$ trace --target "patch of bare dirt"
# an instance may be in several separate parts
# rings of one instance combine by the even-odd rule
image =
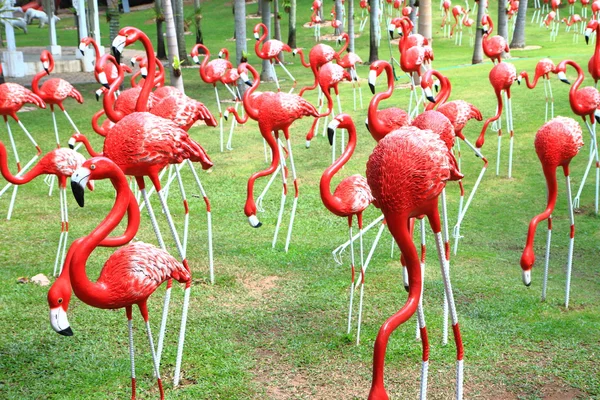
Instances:
[[[322,22],[321,22],[320,26],[322,27],[320,28],[326,27],[324,28],[331,27],[331,22],[330,20],[326,20]],[[302,25],[305,28],[314,28],[313,24],[312,26],[311,23],[312,22],[308,22]]]
[[[280,278],[277,276],[270,276],[258,278],[252,276],[245,278],[242,282],[243,286],[246,288],[250,296],[257,298],[261,298],[265,297],[269,291],[273,289],[277,286],[277,282]]]
[[[510,49],[511,52],[516,51],[536,50],[543,48],[541,47],[543,46],[535,45],[529,45],[522,48],[514,48]]]
[[[569,400],[582,399],[588,396],[581,391],[575,388],[569,387],[571,386],[561,385],[554,381],[547,384],[542,387],[541,391],[543,395],[543,399],[548,400]]]
[[[253,14],[248,14],[246,15],[246,19],[262,19],[262,15],[259,15],[255,13]],[[274,15],[272,12],[271,16],[274,17]]]
[[[337,41],[337,40],[339,37],[339,35],[331,34],[322,34],[321,37],[321,41]],[[355,34],[354,37],[357,38],[361,36],[359,34]]]

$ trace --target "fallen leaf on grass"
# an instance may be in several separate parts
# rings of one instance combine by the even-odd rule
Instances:
[[[49,279],[43,274],[38,274],[31,278],[31,282],[35,283],[41,286],[48,286],[50,283]]]

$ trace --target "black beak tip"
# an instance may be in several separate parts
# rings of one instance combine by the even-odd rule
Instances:
[[[73,332],[70,326],[67,328],[57,332],[59,334],[65,336],[73,336]]]
[[[50,72],[48,68],[44,68],[44,69],[49,76]]]
[[[371,89],[372,94],[375,94],[375,86],[371,83],[369,83],[370,91]]]
[[[521,83],[521,82],[518,78],[517,80],[517,84],[520,85]]]
[[[435,103],[435,98],[432,96],[426,96],[428,101],[432,102],[430,103]]]
[[[85,55],[85,52],[82,50],[80,50],[82,56]]]
[[[227,120],[228,122],[228,116],[229,115],[225,114],[223,116],[226,122]]]
[[[327,130],[328,138],[330,145],[333,145],[334,142],[335,130],[331,128],[328,128]]]
[[[97,101],[99,101],[100,97],[100,95],[98,94],[95,95]]]
[[[257,222],[259,223],[255,226],[254,227],[254,228],[258,228],[262,226],[262,222]]]
[[[561,79],[561,81],[565,83],[570,85],[570,81],[567,79]]]
[[[108,89],[110,89],[110,85],[108,83],[104,83],[103,85],[102,83],[103,87],[104,87]]]
[[[72,182],[71,183],[71,187],[73,195],[75,198],[77,202],[80,207],[84,207],[84,188],[79,185],[78,183]]]
[[[531,286],[531,282],[525,284],[526,287],[530,287]]]
[[[596,122],[600,123],[600,116],[595,116],[595,118]]]
[[[394,32],[393,30],[389,30],[389,33],[390,39],[394,39]]]
[[[253,83],[249,80],[244,82],[246,83],[245,84],[250,87],[252,87]]]
[[[585,36],[585,40],[586,44],[589,44],[589,36]]]
[[[70,149],[74,150],[75,147],[74,144],[69,143],[68,145]]]
[[[409,292],[409,287],[410,286],[406,285],[404,287],[407,292]]]
[[[368,132],[370,133],[370,131],[369,126],[367,122],[365,122],[365,125]]]

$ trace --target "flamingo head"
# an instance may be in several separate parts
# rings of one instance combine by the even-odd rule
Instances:
[[[570,83],[566,76],[566,61],[568,61],[569,60],[564,60],[555,68],[553,72],[557,75],[560,80],[565,83],[570,84]]]
[[[118,63],[120,63],[120,56],[123,51],[125,47],[135,42],[144,38],[148,40],[147,36],[142,31],[137,28],[129,26],[130,27],[125,27],[120,30],[118,35],[114,39],[112,43],[112,51]]]
[[[370,67],[368,78],[368,83],[371,90],[372,94],[375,94],[375,86],[377,78],[385,68],[386,64],[388,64],[387,61],[382,60],[378,60],[378,61],[373,62]]]
[[[244,82],[247,86],[252,86],[253,82],[249,79],[247,66],[250,66],[246,63],[241,63],[238,67],[238,72],[240,77]]]
[[[533,265],[535,261],[535,255],[533,250],[531,246],[526,246],[524,250],[521,258],[520,263],[522,270],[522,277],[523,283],[527,286],[531,286],[531,272]]]
[[[218,57],[221,58],[225,58],[227,61],[229,58],[229,54],[228,49],[224,48],[222,48],[218,54]]]
[[[334,140],[335,132],[338,127],[343,129],[347,129],[354,124],[351,118],[348,114],[338,114],[328,125],[327,130],[329,143],[332,145],[334,144]]]
[[[592,33],[593,32],[597,29],[598,25],[598,20],[592,19],[587,25],[584,33],[585,37],[586,44],[589,44],[589,39]]]
[[[260,30],[262,27],[264,31],[266,28],[266,26],[264,24],[260,23],[255,26],[253,31],[254,37],[257,41],[260,40]]]
[[[80,43],[78,47],[82,55],[84,55],[87,48],[91,43],[93,39],[90,37],[86,37],[82,39],[81,39]]]
[[[427,73],[422,77],[421,82],[421,87],[423,90],[428,101],[434,103],[436,102],[435,97],[433,93],[432,88],[437,82],[437,80],[434,84],[433,76],[429,73]]]
[[[342,33],[337,39],[337,44],[339,45],[341,44],[343,40],[348,41],[349,39],[349,35],[346,33]]]
[[[49,307],[49,312],[50,324],[54,331],[64,336],[72,336],[73,332],[68,322],[67,313],[71,296],[71,290],[70,283],[63,272],[60,277],[57,279],[48,292],[47,299]],[[68,275],[68,270],[65,270],[66,274]]]
[[[518,85],[520,85],[522,80],[525,75],[526,75],[528,74],[525,71],[521,72],[521,73],[517,75],[517,81]]]
[[[51,55],[49,51],[45,50],[43,50],[40,56],[40,60],[42,63],[43,67],[47,74],[50,74],[50,69],[49,71],[50,65]]]
[[[193,60],[196,64],[200,64],[199,55],[204,55],[205,57],[209,57],[210,53],[206,46],[202,44],[196,44],[192,49],[190,54]]]
[[[397,17],[391,20],[388,26],[388,28],[389,34],[391,39],[393,39],[393,35],[395,30],[397,30],[399,35],[402,36],[401,23],[401,18]]]
[[[99,101],[103,94],[104,94],[107,92],[107,88],[103,86],[102,87],[96,90],[95,93],[96,100]]]
[[[483,34],[484,34],[488,33],[489,29],[489,21],[490,17],[487,15],[483,16],[483,17],[481,21],[482,29]]]
[[[87,160],[75,171],[71,177],[71,188],[74,196],[79,206],[84,208],[84,192],[86,185],[89,189],[91,181],[98,180],[107,179],[115,176],[115,173],[122,173],[118,166],[111,160],[105,157],[94,157]]]

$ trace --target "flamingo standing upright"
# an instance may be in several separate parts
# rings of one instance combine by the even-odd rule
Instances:
[[[500,155],[501,147],[502,129],[500,121],[503,109],[503,94],[506,102],[506,114],[507,128],[510,133],[509,160],[508,161],[508,178],[512,178],[512,160],[514,133],[512,115],[511,96],[510,92],[511,86],[517,79],[515,66],[513,64],[500,62],[492,68],[489,74],[489,79],[497,98],[497,107],[496,114],[485,121],[478,139],[476,142],[476,147],[479,151],[483,145],[485,140],[485,133],[490,122],[498,121],[498,147],[497,154],[496,175],[499,175]]]
[[[83,103],[83,98],[80,92],[76,89],[67,81],[59,78],[53,78],[46,80],[40,89],[39,82],[42,77],[50,74],[54,68],[54,59],[49,51],[43,50],[40,57],[44,70],[37,73],[34,77],[32,83],[32,91],[45,101],[50,107],[52,114],[57,147],[60,147],[60,141],[54,111],[54,106],[58,106],[63,112],[75,131],[79,134],[79,130],[63,106],[63,101],[69,97],[74,98],[78,103]]]
[[[409,227],[409,219],[425,214],[428,218],[435,235],[445,289],[451,311],[453,328],[457,349],[457,372],[456,399],[462,398],[463,365],[463,349],[455,306],[447,266],[445,262],[438,208],[438,197],[445,185],[446,181],[459,179],[461,175],[456,166],[456,161],[439,136],[430,131],[423,131],[415,127],[404,127],[389,134],[378,143],[367,163],[367,181],[376,200],[374,204],[382,210],[391,232],[398,244],[406,260],[408,272],[409,292],[407,301],[403,307],[382,325],[375,341],[373,365],[373,379],[369,396],[369,400],[387,400],[388,396],[384,387],[384,365],[387,343],[392,332],[400,325],[405,322],[418,310],[418,318],[423,346],[421,381],[421,399],[426,397],[429,346],[423,311],[419,304],[422,288],[422,275],[418,255],[413,243]]]
[[[292,50],[290,46],[278,40],[272,39],[267,40],[268,33],[268,29],[264,24],[260,23],[254,27],[254,36],[256,40],[255,47],[255,52],[259,58],[270,62],[278,91],[280,91],[280,87],[275,70],[273,66],[274,62],[275,62],[283,69],[293,82],[292,87],[288,93],[292,93],[297,84],[296,80],[286,67],[283,64],[278,57],[282,51],[292,53]],[[262,29],[262,36],[260,33]]]
[[[142,242],[138,242],[125,246],[111,255],[104,265],[96,282],[91,282],[86,273],[86,265],[92,251],[115,229],[128,209],[135,213],[138,209],[129,207],[133,195],[130,190],[125,176],[119,166],[109,159],[103,157],[89,159],[72,175],[71,184],[74,195],[81,207],[84,203],[84,187],[91,180],[110,179],[117,193],[115,204],[107,217],[89,235],[79,239],[73,243],[69,251],[72,252],[69,269],[70,279],[74,293],[80,300],[93,307],[107,309],[125,308],[128,321],[132,383],[132,398],[136,397],[136,382],[133,343],[132,309],[134,304],[138,306],[145,322],[154,366],[154,373],[157,379],[161,399],[165,398],[149,322],[147,303],[149,297],[165,280],[174,279],[189,286],[191,279],[191,274],[188,265],[180,262],[163,250]]]
[[[533,249],[535,232],[539,223],[548,218],[548,227],[542,295],[542,302],[546,297],[546,290],[549,264],[552,227],[552,214],[554,210],[557,198],[557,181],[556,172],[557,168],[562,167],[566,179],[567,197],[570,222],[570,237],[568,253],[566,290],[565,299],[565,309],[569,304],[570,284],[575,230],[569,167],[572,158],[576,156],[583,145],[582,132],[581,128],[575,120],[565,117],[556,117],[545,124],[538,130],[534,142],[537,155],[540,159],[548,190],[547,197],[547,206],[544,212],[534,217],[529,224],[526,245],[523,251],[520,263],[523,270],[523,283],[529,287],[531,283],[531,270],[535,261],[535,254]]]
[[[196,64],[200,64],[199,72],[202,79],[205,83],[212,84],[215,92],[216,100],[219,112],[220,142],[220,151],[223,152],[224,143],[223,136],[223,114],[219,98],[217,87],[217,83],[227,70],[233,67],[230,61],[222,59],[217,59],[209,61],[210,55],[208,48],[201,44],[196,44],[191,51],[191,56]],[[202,50],[205,57],[201,65],[199,59],[199,50]]]
[[[542,22],[546,27],[548,29],[550,29],[550,41],[556,41],[557,36],[558,32],[558,21],[557,16],[555,11],[552,11],[547,14],[545,18]]]
[[[482,48],[485,55],[491,59],[493,63],[496,61],[500,64],[501,60],[502,53],[508,53],[510,49],[509,48],[506,39],[499,35],[491,36],[493,32],[493,23],[491,17],[488,15],[484,15],[481,22],[483,30],[482,43]]]
[[[262,224],[257,217],[257,206],[254,200],[253,190],[256,179],[272,174],[281,168],[283,185],[279,214],[271,247],[275,246],[281,222],[287,194],[287,173],[283,154],[280,150],[281,143],[279,139],[279,133],[283,132],[286,142],[287,151],[289,155],[294,185],[294,198],[286,240],[285,251],[288,252],[298,199],[299,191],[289,131],[290,124],[304,116],[319,117],[318,113],[314,106],[298,95],[279,92],[263,92],[255,93],[260,83],[259,75],[255,68],[245,62],[238,66],[238,70],[244,82],[249,83],[247,71],[252,73],[254,81],[249,89],[243,94],[243,103],[246,114],[245,119],[241,119],[233,107],[228,107],[227,112],[232,113],[239,123],[245,123],[248,117],[257,121],[261,134],[271,149],[273,155],[271,165],[264,170],[255,173],[249,178],[247,188],[247,196],[244,211],[251,226],[258,229]]]
[[[564,22],[566,26],[566,32],[568,32],[572,29],[573,25],[575,26],[573,29],[574,35],[573,33],[573,38],[572,43],[579,43],[579,37],[582,32],[582,28],[583,20],[579,14],[571,14],[568,19],[563,17],[562,22]]]
[[[573,208],[579,208],[580,204],[580,197],[594,159],[596,166],[595,212],[598,213],[600,182],[600,161],[598,153],[598,149],[597,138],[594,130],[591,125],[595,121],[600,121],[600,92],[591,86],[579,88],[584,79],[584,75],[580,66],[572,60],[563,60],[556,68],[555,72],[557,73],[560,80],[569,84],[565,74],[567,65],[571,66],[578,72],[578,77],[571,87],[569,93],[569,100],[572,111],[583,119],[587,127],[591,137],[590,145],[592,146],[587,166],[577,193],[573,201]]]
[[[520,73],[517,78],[517,82],[519,85],[524,77],[527,87],[531,89],[535,88],[539,79],[543,79],[546,104],[545,107],[545,122],[547,122],[549,118],[548,119],[549,101],[550,103],[550,119],[554,118],[554,99],[553,97],[550,79],[550,74],[554,71],[555,67],[554,63],[548,58],[542,58],[536,65],[534,75],[533,82],[530,82],[528,74],[526,71]]]
[[[19,119],[16,113],[27,103],[33,104],[40,108],[45,108],[46,106],[43,100],[33,92],[18,84],[7,82],[0,85],[0,114],[4,119],[6,125],[9,138],[18,170],[17,176],[20,176],[29,169],[42,153],[41,149],[35,140]],[[24,132],[27,137],[36,149],[36,154],[22,168],[16,146],[8,120],[9,115],[15,120]],[[7,213],[7,220],[10,220],[18,191],[18,186],[15,184]],[[0,197],[13,185],[9,183],[0,190]],[[0,64],[0,75],[2,72],[2,68]]]
[[[55,260],[53,272],[54,276],[61,271],[65,258],[67,244],[69,231],[68,212],[66,196],[66,179],[72,175],[74,171],[82,165],[85,159],[81,154],[68,148],[61,148],[55,149],[43,156],[39,161],[31,170],[21,176],[14,176],[8,168],[7,153],[4,144],[0,141],[0,171],[6,180],[15,185],[20,185],[28,183],[38,176],[43,174],[54,175],[58,177],[59,185],[59,197],[61,217],[61,230]]]
[[[466,12],[462,6],[458,5],[452,8],[452,14],[455,21],[451,28],[450,33],[450,38],[454,35],[454,31],[457,27],[457,34],[455,38],[455,45],[462,45],[462,21],[463,17]]]
[[[312,12],[311,16],[311,20],[309,24],[310,26],[314,26],[314,34],[315,40],[316,42],[320,41],[321,35],[320,30],[322,21],[320,16],[319,13],[319,8],[317,7],[311,6],[311,10]]]
[[[370,11],[370,5],[368,0],[360,0],[359,6],[361,9],[361,14],[359,28],[359,32],[363,32],[364,29],[369,19]]]
[[[452,4],[450,0],[443,0],[442,5],[442,18],[441,27],[443,30],[443,37],[449,37],[450,29],[450,10],[452,6]]]
[[[350,70],[350,74],[352,79],[353,89],[353,98],[354,110],[356,111],[357,107],[356,94],[356,88],[358,85],[359,92],[360,106],[361,110],[363,108],[362,87],[361,89],[359,78],[356,71],[356,64],[363,62],[361,58],[354,52],[348,51],[337,63],[341,66]],[[343,33],[338,40],[345,40],[345,44],[339,52],[338,54],[342,54],[348,47],[350,39],[348,33]]]
[[[597,40],[595,47],[594,52],[588,63],[588,70],[594,81],[594,87],[598,88],[597,87],[598,82],[600,79],[600,41]],[[597,20],[591,20],[586,27],[585,36],[586,44],[589,44],[589,38],[593,31],[595,32],[597,37],[600,31],[600,25]]]
[[[590,0],[581,0],[582,9],[581,10],[582,16],[584,20],[587,20],[587,13]]]
[[[351,271],[350,302],[349,307],[347,333],[350,333],[352,317],[355,280],[355,269],[354,248],[352,242],[352,233],[353,217],[356,216],[359,230],[360,250],[360,264],[361,268],[360,277],[361,290],[356,344],[360,344],[360,328],[362,317],[362,305],[364,290],[364,258],[362,234],[363,230],[363,224],[362,213],[374,200],[365,178],[357,174],[344,178],[338,185],[332,194],[330,187],[332,178],[350,159],[356,147],[357,141],[356,128],[350,116],[346,114],[338,114],[328,126],[328,137],[331,145],[334,144],[335,131],[338,127],[348,130],[348,146],[336,161],[323,172],[320,182],[320,190],[321,198],[326,208],[334,214],[341,217],[346,217],[348,221],[351,252]]]

